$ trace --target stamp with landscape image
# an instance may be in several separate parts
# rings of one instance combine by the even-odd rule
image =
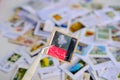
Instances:
[[[91,46],[85,43],[79,42],[77,48],[76,52],[78,55],[85,56],[87,55],[91,48]]]
[[[119,44],[120,39],[119,41],[119,37],[120,33],[119,35],[120,31],[119,28],[116,26],[118,25],[116,21],[117,20],[114,21],[110,23],[99,25],[99,26],[98,30],[101,26],[105,27],[102,29],[107,30],[111,31],[110,32],[109,37],[109,41],[110,39],[113,43],[110,44],[117,43],[118,42]],[[97,31],[96,33],[98,34],[99,32]],[[100,33],[102,36],[103,34]],[[103,33],[105,34],[104,31]],[[103,40],[105,40],[104,38]],[[107,33],[108,33],[108,32],[107,31]],[[96,36],[97,36],[97,35],[96,34]],[[96,39],[97,39],[97,38],[96,37]]]
[[[51,39],[49,41],[49,45],[53,45],[48,49],[47,54],[56,58],[62,61],[70,62],[74,53],[78,43],[78,39],[67,34],[63,33],[63,32],[56,29],[55,29],[52,34],[51,37]]]
[[[106,29],[110,29],[111,31],[111,35],[112,35],[116,34],[119,30],[114,23],[112,24],[113,23],[109,24],[111,23],[107,24],[106,27],[105,25]]]
[[[96,40],[104,40],[102,41],[106,40],[110,40],[111,38],[111,36],[110,29],[100,29],[100,28],[96,30]]]
[[[94,45],[89,54],[90,56],[95,57],[103,57],[107,55],[107,50],[106,45]]]
[[[109,52],[113,55],[111,57],[116,64],[119,63],[120,63],[120,48],[116,47],[109,47]]]
[[[65,63],[59,67],[63,70],[63,71],[73,79],[76,79],[88,68],[87,63],[80,58],[78,57],[74,57],[72,63],[70,64]]]

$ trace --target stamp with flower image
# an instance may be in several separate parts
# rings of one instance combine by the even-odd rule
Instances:
[[[10,51],[12,52],[8,53],[8,55],[4,57],[0,60],[0,70],[6,72],[8,72],[12,70],[23,58],[23,56],[21,52],[15,51]]]

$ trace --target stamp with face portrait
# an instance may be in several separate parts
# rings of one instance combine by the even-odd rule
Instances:
[[[51,37],[50,42],[49,40],[49,45],[53,45],[47,50],[47,54],[51,56],[55,57],[60,60],[63,61],[70,62],[74,53],[78,43],[78,39],[67,34],[63,33],[63,32],[56,29],[55,29],[52,34]]]

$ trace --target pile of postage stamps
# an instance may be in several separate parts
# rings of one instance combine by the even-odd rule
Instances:
[[[60,80],[120,80],[120,6],[111,5],[107,6],[100,4],[91,3],[90,0],[65,0],[61,1],[57,0],[31,0],[29,2],[17,7],[13,11],[13,15],[9,18],[7,20],[4,24],[0,24],[0,33],[3,37],[8,39],[8,42],[18,46],[17,48],[7,53],[4,57],[0,59],[0,70],[6,73],[8,73],[15,69],[14,75],[11,78],[11,80],[22,80],[25,74],[38,54],[41,54],[41,60],[40,60],[35,74],[32,80],[37,80],[35,75],[38,75],[40,80],[44,80],[48,78],[50,80],[51,77],[58,76]],[[42,53],[41,52],[46,46],[50,46]]]

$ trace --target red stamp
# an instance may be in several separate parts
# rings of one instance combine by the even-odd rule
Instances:
[[[48,55],[50,55],[59,59],[64,60],[66,56],[67,51],[61,48],[55,46],[51,46],[48,51]]]

